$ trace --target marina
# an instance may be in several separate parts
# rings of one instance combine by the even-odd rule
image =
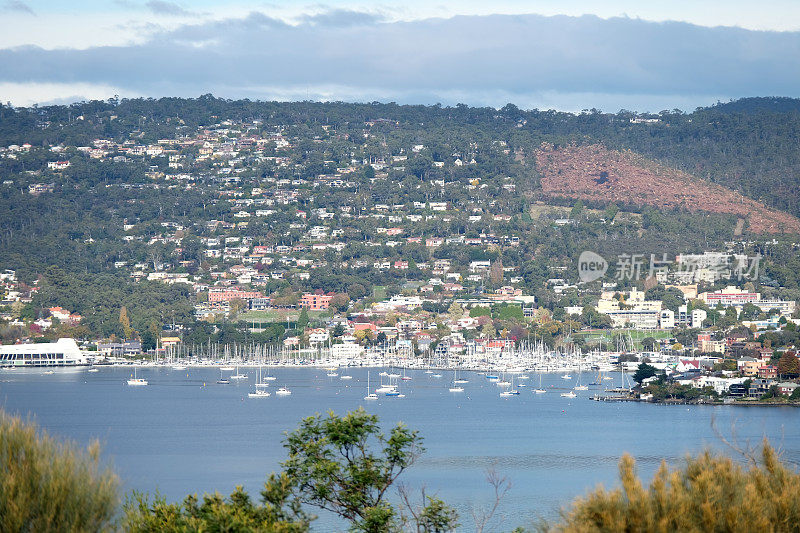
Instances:
[[[484,373],[458,370],[464,392],[451,393],[453,371],[443,380],[421,370],[407,369],[401,397],[377,394],[379,372],[398,373],[395,369],[349,367],[350,381],[327,377],[326,368],[273,367],[268,397],[252,398],[259,369],[240,365],[239,371],[248,378],[217,386],[218,367],[191,367],[178,371],[166,366],[137,367],[137,378],[148,380],[148,387],[127,387],[131,367],[100,366],[93,374],[82,368],[63,368],[48,376],[43,369],[0,370],[0,405],[9,412],[33,418],[50,432],[85,445],[99,437],[106,459],[114,464],[128,489],[158,491],[174,502],[197,490],[228,493],[238,484],[257,494],[267,474],[278,469],[286,454],[280,443],[284,432],[295,428],[303,417],[332,410],[341,414],[361,406],[378,415],[385,429],[401,421],[424,436],[426,452],[402,478],[409,486],[426,488],[457,507],[467,521],[473,508],[492,494],[485,480],[487,469],[493,469],[513,483],[500,509],[504,530],[556,515],[559,505],[598,484],[615,485],[619,456],[626,451],[636,456],[641,475],[650,476],[663,458],[676,465],[687,454],[710,446],[729,453],[716,431],[729,435],[735,423],[738,442],[758,443],[765,435],[782,448],[788,461],[800,462],[800,434],[785,429],[800,425],[800,411],[791,407],[757,410],[726,406],[681,405],[663,406],[639,402],[596,402],[589,399],[603,390],[595,385],[571,398],[559,396],[573,387],[556,373],[523,374],[548,394],[537,394],[535,389],[518,389],[520,394],[500,397],[501,388]],[[314,528],[323,532],[333,519],[322,516]],[[590,382],[594,373],[583,372],[583,382]],[[293,394],[277,395],[281,386]]]

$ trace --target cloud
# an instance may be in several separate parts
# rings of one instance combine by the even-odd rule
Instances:
[[[311,15],[305,14],[298,18],[301,23],[320,26],[337,27],[360,26],[371,25],[385,20],[384,14],[374,13],[344,9],[334,9]]]
[[[601,107],[597,102],[623,103],[633,95],[641,110],[649,98],[655,111],[669,107],[671,102],[697,102],[699,106],[719,99],[750,95],[800,96],[800,32],[763,32],[721,27],[711,28],[676,22],[656,23],[637,19],[526,15],[464,16],[403,22],[385,22],[376,14],[336,10],[305,18],[296,26],[257,12],[241,18],[186,24],[174,30],[155,32],[146,42],[124,46],[47,50],[31,47],[0,50],[0,81],[106,84],[142,95],[195,95],[209,92],[230,97],[269,98],[274,95],[297,95],[302,98],[312,90],[328,99],[353,99],[359,95],[375,100],[429,103],[457,98],[466,103],[491,103],[502,97],[514,102],[549,102],[556,107],[560,94],[594,98],[578,108]]]
[[[22,1],[20,0],[9,0],[0,5],[0,10],[5,11],[11,11],[25,13],[32,15],[36,15],[32,8]]]
[[[164,0],[150,0],[145,3],[145,7],[156,15],[181,16],[195,16],[196,13],[187,10],[178,4],[176,3]]]

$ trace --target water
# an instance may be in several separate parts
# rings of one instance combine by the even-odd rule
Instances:
[[[764,435],[784,450],[786,460],[800,464],[800,409],[786,407],[766,408],[687,406],[592,402],[587,399],[594,391],[581,391],[574,400],[558,396],[575,383],[551,374],[543,376],[547,394],[534,395],[539,377],[532,375],[518,397],[499,398],[499,388],[479,374],[464,372],[464,393],[448,393],[452,372],[438,379],[421,371],[407,372],[413,379],[400,385],[405,398],[387,398],[365,403],[367,369],[349,369],[352,380],[328,377],[325,369],[272,369],[271,398],[249,399],[256,372],[249,368],[250,381],[218,386],[219,369],[140,369],[137,375],[150,381],[147,387],[129,387],[124,383],[133,370],[126,368],[103,368],[97,373],[63,368],[48,376],[40,370],[0,370],[0,406],[9,412],[33,418],[50,432],[84,444],[99,437],[106,456],[123,480],[125,490],[159,491],[170,500],[180,500],[188,494],[218,491],[227,495],[238,483],[257,495],[268,473],[277,470],[286,453],[280,444],[285,431],[294,429],[302,417],[333,410],[339,415],[363,405],[388,428],[400,421],[421,432],[427,452],[400,478],[406,485],[435,493],[459,510],[466,531],[470,528],[472,512],[491,504],[493,491],[486,481],[487,468],[507,477],[511,485],[489,530],[508,530],[540,518],[554,519],[560,506],[598,484],[615,486],[619,456],[626,451],[635,456],[641,475],[650,477],[663,458],[675,465],[686,455],[710,446],[728,452],[712,427],[712,420],[729,439],[734,425],[738,441],[758,444]],[[320,531],[341,529],[341,524],[324,516],[313,527]],[[285,384],[294,392],[290,397],[275,397],[274,391]],[[378,369],[370,371],[373,390],[379,383]],[[584,373],[582,381],[588,383],[594,377]]]

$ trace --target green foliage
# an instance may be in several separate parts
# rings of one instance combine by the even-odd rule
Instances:
[[[392,531],[400,528],[405,519],[402,514],[386,501],[387,492],[400,474],[424,451],[421,436],[399,423],[387,436],[379,429],[377,417],[359,409],[342,417],[331,412],[325,417],[317,415],[304,419],[296,430],[288,434],[284,445],[288,452],[288,458],[283,464],[285,474],[290,482],[296,503],[311,505],[336,513],[351,522],[352,530],[370,532]],[[421,531],[446,531],[455,527],[455,512],[437,499],[431,499],[425,509],[412,515]],[[434,526],[438,529],[426,529]]]
[[[261,494],[261,504],[254,504],[251,498],[240,486],[226,499],[219,494],[205,495],[201,504],[195,495],[188,496],[181,504],[171,504],[157,494],[152,501],[144,494],[134,493],[124,506],[123,526],[126,531],[141,533],[204,531],[295,533],[308,531],[312,517],[305,514],[300,507],[289,502],[291,487],[287,477],[272,475]]]
[[[476,306],[471,308],[469,312],[469,316],[473,318],[484,316],[491,316],[492,312],[489,307],[480,306]]]
[[[499,320],[508,320],[523,321],[524,319],[523,311],[521,307],[512,305],[497,306],[493,311],[494,317]]]
[[[69,444],[60,443],[42,431],[37,431],[36,426],[0,412],[0,530],[8,532],[63,531],[103,531],[111,527],[118,501],[118,478],[109,470],[99,466],[99,444],[95,441],[85,452]]]
[[[777,453],[765,440],[758,459],[752,456],[749,468],[727,457],[715,455],[707,451],[696,457],[688,457],[684,468],[670,469],[664,461],[648,487],[636,475],[634,458],[624,455],[619,465],[621,487],[614,490],[598,489],[575,501],[563,511],[559,524],[541,526],[541,531],[568,532],[606,531],[641,531],[656,532],[689,531],[705,532],[726,531],[768,531],[783,532],[796,531],[800,518],[800,475],[781,461]]]
[[[646,379],[657,375],[658,371],[655,367],[645,363],[640,363],[636,371],[633,375],[633,380],[640,384]]]

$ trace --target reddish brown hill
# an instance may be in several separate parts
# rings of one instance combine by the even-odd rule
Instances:
[[[565,197],[609,203],[613,202],[637,205],[648,205],[660,208],[683,208],[694,212],[698,211],[736,215],[749,220],[749,230],[758,233],[800,233],[800,220],[786,213],[772,209],[729,189],[704,181],[680,171],[662,166],[629,151],[622,152],[607,149],[601,145],[571,146],[555,149],[545,143],[536,153],[537,166],[541,176],[541,183],[544,194],[554,197]]]

